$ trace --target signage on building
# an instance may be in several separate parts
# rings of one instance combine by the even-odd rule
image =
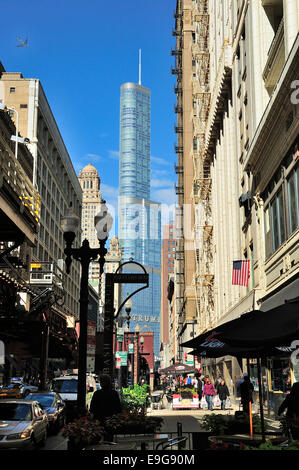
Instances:
[[[113,274],[113,277],[114,283],[148,283],[148,274],[136,273],[138,274],[130,273],[115,273],[117,274]]]
[[[127,352],[125,351],[117,351],[115,357],[116,355],[116,365],[118,362],[117,363],[118,359],[120,362],[120,366],[127,366]]]
[[[41,268],[42,267],[41,263],[31,263],[31,269],[36,268]]]
[[[124,338],[124,329],[122,328],[118,328],[117,331],[117,341],[122,342],[123,342]]]
[[[134,352],[134,344],[130,343],[128,346],[128,352],[129,354],[133,354]]]

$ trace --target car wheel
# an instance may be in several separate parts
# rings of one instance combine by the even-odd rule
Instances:
[[[47,431],[47,427],[44,432],[44,434],[40,442],[39,441],[39,446],[42,447],[44,447],[46,443],[47,439],[47,435],[48,435]]]
[[[31,444],[31,448],[32,446],[33,450],[36,450],[38,447],[38,445],[35,438],[34,434],[32,434],[30,438]]]
[[[66,422],[66,417],[63,415],[61,418],[60,423],[60,427],[61,429],[65,426]]]

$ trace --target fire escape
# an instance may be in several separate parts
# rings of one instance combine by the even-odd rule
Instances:
[[[213,231],[211,201],[211,194],[212,184],[210,168],[205,149],[205,135],[210,106],[209,71],[209,23],[208,0],[198,0],[197,5],[193,7],[192,13],[196,27],[196,39],[192,49],[192,57],[196,75],[193,79],[193,135],[195,144],[193,154],[194,173],[193,196],[195,211],[194,242],[196,265],[196,270],[194,278],[196,296],[197,316],[201,331],[213,326],[214,316],[214,278],[213,255]]]
[[[176,38],[176,49],[171,51],[171,55],[175,57],[175,68],[171,69],[172,74],[176,75],[177,83],[174,89],[177,99],[177,103],[174,110],[177,115],[177,122],[175,125],[175,132],[177,135],[177,142],[175,146],[175,151],[177,155],[177,165],[175,165],[175,171],[177,175],[177,183],[175,186],[175,191],[177,196],[176,221],[176,240],[175,269],[175,311],[178,316],[176,316],[176,329],[179,323],[182,323],[184,315],[185,269],[184,242],[184,214],[183,210],[184,206],[184,159],[183,136],[183,81],[182,59],[183,37],[183,4],[182,0],[178,0],[176,10],[174,14],[175,22],[175,28],[172,33]]]

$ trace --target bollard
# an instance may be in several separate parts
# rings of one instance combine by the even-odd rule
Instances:
[[[178,439],[180,436],[181,438],[183,434],[182,433],[182,423],[178,422],[177,423],[177,431]],[[178,443],[178,450],[180,450],[182,446],[182,443]]]

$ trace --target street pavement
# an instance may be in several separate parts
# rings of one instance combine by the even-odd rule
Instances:
[[[162,409],[148,410],[148,416],[158,416],[163,418],[163,423],[160,432],[170,434],[176,434],[178,430],[178,423],[181,423],[183,433],[188,433],[204,431],[201,425],[201,421],[204,415],[212,412],[220,415],[234,415],[240,408],[239,401],[233,401],[231,408],[224,410],[218,408],[214,408],[213,411],[209,411],[205,409],[195,409],[191,410],[185,409],[172,409],[170,404],[168,404],[166,399],[163,399]],[[43,450],[67,450],[67,439],[62,436],[61,431],[56,435],[50,435]],[[273,420],[269,420],[265,415],[265,420],[268,426],[268,430],[272,430],[274,431],[279,429],[279,422]]]

